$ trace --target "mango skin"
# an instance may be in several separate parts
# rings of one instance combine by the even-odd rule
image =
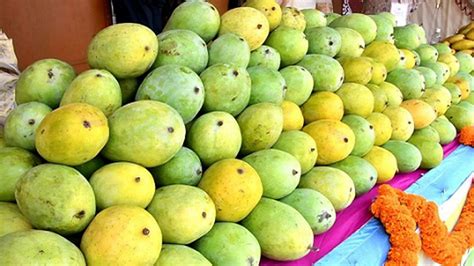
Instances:
[[[281,134],[278,140],[273,146],[272,148],[284,151],[294,156],[299,162],[301,166],[302,175],[312,169],[316,162],[318,155],[316,144],[313,138],[308,134],[302,131],[292,130],[294,131],[288,131]]]
[[[383,147],[392,153],[396,157],[397,161],[397,166],[400,173],[407,173],[412,172],[416,170],[420,167],[422,159],[421,153],[415,146],[408,142],[406,142],[391,140],[386,143]]]
[[[210,43],[208,47],[209,59],[208,66],[211,66],[215,64],[230,64],[240,68],[245,68],[248,66],[250,59],[250,48],[247,42],[241,37],[236,34],[230,33],[222,35],[215,40]]]
[[[180,150],[171,160],[164,164],[155,168],[149,169],[155,179],[155,183],[159,186],[164,186],[168,185],[177,184],[191,185],[193,186],[198,184],[202,176],[203,171],[202,166],[200,159],[196,153],[192,150],[186,147],[182,147]]]
[[[286,152],[275,149],[268,149],[255,152],[243,158],[243,160],[252,166],[256,171],[260,177],[263,187],[263,196],[268,198],[279,199],[291,193],[297,186],[300,180],[301,172],[301,168],[298,160],[292,155]]]
[[[126,162],[117,162],[106,165],[95,171],[89,181],[94,191],[95,196],[98,209],[104,209],[112,206],[126,204],[146,208],[151,201],[155,192],[155,185],[153,177],[147,169],[139,165]]]
[[[245,39],[249,45],[251,51],[252,51],[260,47],[266,39],[269,33],[269,23],[265,15],[256,9],[248,7],[240,7],[229,10],[221,16],[221,22],[218,36],[231,32],[239,35]]]
[[[280,5],[274,1],[272,0],[268,0],[264,1],[260,0],[249,0],[245,2],[244,2],[243,6],[251,7],[256,9],[260,11],[265,15],[268,20],[270,29],[270,31],[272,31],[277,28],[280,24],[282,19],[282,11]]]
[[[32,226],[28,220],[20,211],[17,205],[13,203],[5,202],[0,202],[0,220],[2,220],[2,224],[0,224],[0,238],[8,234],[15,232],[31,230]]]
[[[80,250],[71,242],[59,235],[52,232],[40,230],[29,230],[27,231],[22,231],[9,234],[0,238],[0,264],[5,266],[24,265],[31,265],[35,264],[40,265],[64,265],[85,266],[86,264],[84,257]]]
[[[270,148],[278,140],[283,128],[283,115],[281,107],[277,105],[269,103],[259,103],[248,107],[241,113],[237,119],[242,135],[242,145],[240,153],[243,154],[247,154],[256,151]]]
[[[127,161],[136,163],[148,167],[155,167],[165,163],[173,157],[179,150],[184,142],[185,136],[185,127],[183,121],[178,112],[166,104],[155,101],[144,100],[128,104],[118,109],[113,115],[109,117],[110,133],[110,138],[107,144],[102,151],[102,155],[108,159],[116,161]],[[158,134],[159,138],[153,137]]]
[[[0,171],[1,175],[0,182],[0,201],[15,201],[15,188],[18,181],[25,173],[35,166],[41,163],[41,160],[35,155],[27,151],[20,148],[12,147],[5,147],[0,149]]]
[[[427,127],[436,119],[437,115],[433,107],[432,107],[427,103],[421,100],[415,99],[411,99],[413,100],[408,100],[403,102],[400,106],[406,109],[411,113],[414,123],[415,129],[422,129]]]
[[[279,53],[281,57],[281,65],[286,66],[295,64],[301,60],[305,56],[308,51],[309,44],[307,39],[304,33],[298,30],[288,27],[281,26],[276,29],[270,33],[265,43],[267,45],[276,49]]]
[[[215,224],[211,231],[193,244],[194,247],[199,251],[214,265],[242,265],[255,266],[259,265],[261,254],[261,250],[257,239],[244,227],[238,224],[226,222],[221,222]]]
[[[172,185],[158,188],[152,201],[146,209],[157,221],[163,235],[163,242],[178,244],[188,244],[198,239],[210,231],[215,222],[216,212],[215,206],[210,196],[204,191],[199,188],[185,185]],[[187,221],[194,220],[192,224]]]
[[[332,92],[323,91],[321,92],[317,92],[312,94],[309,98],[301,107],[304,119],[306,124],[322,119],[326,119],[341,120],[344,114],[344,107],[342,99],[336,94]]]
[[[317,164],[322,165],[328,165],[344,159],[352,152],[355,144],[355,136],[350,127],[340,121],[327,119],[323,119],[311,123],[304,127],[303,131],[309,134],[315,141],[318,148],[318,155]]]
[[[74,168],[62,165],[52,164],[42,164],[31,169],[21,177],[16,186],[15,196],[18,206],[21,211],[30,221],[35,228],[41,229],[45,229],[65,235],[69,235],[83,231],[93,218],[96,212],[95,197],[92,188],[85,178]],[[54,189],[50,186],[54,183]]]
[[[370,17],[366,15],[358,13],[348,15],[339,17],[332,21],[329,25],[331,27],[345,27],[353,29],[357,31],[361,34],[364,39],[366,46],[370,43],[375,40],[377,33],[377,26],[374,20]]]
[[[343,171],[350,176],[354,183],[356,196],[362,195],[367,192],[375,186],[377,179],[377,171],[369,162],[362,158],[356,156],[350,155],[345,159],[330,166],[339,169]]]
[[[216,221],[238,222],[245,218],[257,204],[262,196],[263,188],[260,177],[255,169],[249,164],[244,161],[236,159],[226,159],[217,162],[210,166],[205,172],[198,186],[206,192],[212,199],[216,207]]]
[[[456,129],[452,123],[448,121],[446,117],[442,116],[444,117],[439,117],[431,124],[431,128],[432,127],[437,131],[440,138],[440,144],[444,145],[449,143],[454,140],[457,134]]]
[[[93,220],[84,233],[81,240],[80,247],[86,259],[88,265],[152,265],[159,257],[162,245],[162,235],[159,227],[152,215],[140,207],[123,205],[118,205],[106,209],[100,212]]]
[[[351,178],[344,171],[328,166],[317,166],[303,176],[302,177],[298,188],[309,188],[317,191],[324,195],[332,204],[335,210],[338,211],[342,210],[349,206],[353,201],[355,197],[355,185]]]
[[[187,135],[187,141],[188,145],[199,157],[204,165],[208,166],[220,160],[224,159],[235,158],[238,154],[241,147],[242,139],[239,126],[235,118],[228,113],[215,111],[203,115],[194,121]]]
[[[89,65],[93,68],[100,69],[105,69],[112,73],[117,78],[132,78],[140,76],[150,68],[155,60],[158,52],[158,41],[154,32],[146,26],[134,23],[119,23],[106,28],[97,33],[89,44],[87,53]]]
[[[251,52],[250,59],[248,67],[257,66],[264,66],[271,69],[278,70],[279,70],[281,63],[281,57],[278,51],[275,49],[271,47],[266,45],[263,45]]]
[[[302,188],[297,188],[289,195],[281,199],[280,201],[291,206],[301,213],[312,229],[315,235],[323,233],[330,229],[335,222],[336,216],[335,210],[330,201],[322,194],[312,189]]]
[[[436,142],[418,139],[408,141],[412,144],[418,148],[420,152],[422,157],[421,164],[421,168],[426,169],[431,169],[437,166],[442,162],[443,158],[443,154],[444,154],[442,146]]]
[[[298,130],[300,130],[303,126],[304,122],[304,118],[300,108],[294,103],[289,101],[284,100],[281,105],[283,112],[284,121],[283,124],[283,131]]]
[[[390,119],[385,115],[381,113],[374,112],[366,118],[369,123],[374,127],[375,137],[374,145],[378,146],[382,145],[387,142],[391,138],[392,132],[392,127]]]
[[[325,55],[315,54],[310,54],[305,56],[297,65],[304,67],[310,72],[313,77],[314,83],[313,91],[328,91],[333,92],[339,89],[344,81],[344,71],[342,67],[338,61],[330,57]]]
[[[371,163],[377,171],[377,183],[384,183],[392,179],[395,175],[398,170],[397,161],[395,156],[391,152],[386,149],[382,148],[383,147],[374,146],[370,152],[366,155],[363,158]]]
[[[352,130],[355,136],[355,145],[353,150],[350,154],[358,156],[363,156],[368,153],[373,146],[375,141],[375,132],[372,125],[365,119],[359,116],[355,115],[346,115],[342,120],[342,122],[349,126]]]
[[[313,90],[314,82],[310,72],[303,67],[293,66],[289,66],[284,68],[279,71],[285,80],[287,88],[284,99],[288,101],[292,101],[299,106],[303,104],[307,101],[311,94]]]
[[[247,69],[251,79],[251,89],[249,103],[250,105],[254,104],[267,102],[272,103],[279,105],[283,102],[284,97],[286,90],[286,82],[282,75],[277,71],[266,67],[260,66],[254,66]]]
[[[289,261],[298,259],[308,254],[313,245],[313,233],[311,227],[300,213],[290,206],[275,200],[266,198],[262,198],[259,203],[247,218],[242,221],[242,225],[250,231],[257,238],[262,250],[262,255],[268,258],[283,261]],[[285,234],[280,233],[285,231]]]
[[[187,246],[182,245],[168,244],[163,244],[158,260],[155,262],[154,266],[170,266],[182,264],[185,265],[206,266],[210,266],[212,265],[202,254],[195,250]]]
[[[402,107],[396,107],[390,106],[382,113],[390,119],[392,127],[392,131],[391,140],[398,140],[405,141],[410,138],[414,131],[414,123],[412,115],[409,111]]]
[[[354,83],[344,83],[341,87],[336,93],[342,100],[344,104],[344,110],[345,114],[353,114],[358,115],[365,118],[373,112],[374,108],[374,103],[375,99],[371,91],[365,86],[360,84]]]
[[[36,130],[35,145],[38,152],[43,158],[50,162],[74,166],[82,164],[96,157],[108,141],[109,135],[109,130],[107,118],[100,109],[91,105],[83,103],[72,103],[59,108],[46,115]]]
[[[20,75],[15,88],[15,101],[18,105],[25,103],[34,101],[43,103],[52,108],[58,107],[65,90],[76,76],[76,74],[72,66],[62,61],[55,59],[44,59],[35,62],[24,70]]]
[[[4,129],[4,140],[7,145],[21,148],[32,151],[35,151],[35,142],[36,130],[41,122],[47,114],[48,114],[53,110],[48,106],[38,102],[29,102],[18,106],[10,112],[5,122]]]

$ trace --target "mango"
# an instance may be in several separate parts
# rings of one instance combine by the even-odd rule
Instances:
[[[415,99],[421,97],[425,89],[425,83],[424,76],[417,71],[412,69],[396,69],[388,74],[386,81],[391,83],[398,87],[402,93],[405,100]]]
[[[60,107],[72,103],[86,103],[98,108],[107,116],[109,116],[122,105],[122,98],[120,85],[113,75],[109,72],[105,70],[88,70],[78,75],[71,83],[65,91],[60,103]]]
[[[386,149],[382,148],[383,147],[374,146],[371,151],[362,158],[366,160],[376,169],[377,173],[377,183],[384,183],[392,179],[395,175],[398,170],[398,166],[396,157],[392,153]]]
[[[157,185],[162,186],[177,184],[191,185],[194,186],[198,184],[202,176],[203,169],[202,168],[201,162],[197,154],[192,150],[186,147],[182,147],[176,155],[170,160],[166,163],[160,166],[150,169],[150,173],[151,172]]]
[[[433,142],[440,142],[440,137],[438,133],[435,129],[430,126],[429,126],[422,129],[419,129],[415,130],[415,131],[408,141],[417,140],[425,140]]]
[[[415,99],[411,99],[413,100],[408,100],[401,103],[400,107],[402,107],[409,111],[413,119],[415,129],[420,129],[424,128],[428,126],[436,119],[437,115],[435,111],[432,106],[425,102],[421,100]]]
[[[435,85],[437,81],[437,76],[435,72],[431,69],[426,67],[415,67],[415,71],[416,70],[423,75],[425,82],[425,87],[428,88],[429,88]]]
[[[193,31],[181,29],[176,29],[174,30],[165,31],[157,35],[159,42],[159,48],[157,57],[153,64],[152,68],[157,68],[161,66],[172,64],[187,67],[198,73],[202,72],[206,68],[209,58],[206,43]]]
[[[249,45],[251,51],[252,51],[258,48],[263,44],[269,33],[269,23],[265,15],[256,9],[248,7],[239,7],[230,10],[223,14],[221,18],[221,22],[219,30],[219,36],[230,32],[239,35],[245,39]]]
[[[136,164],[125,162],[118,162],[105,165],[93,173],[89,181],[95,194],[96,204],[98,209],[104,209],[116,205],[131,205],[146,208],[151,201],[155,192],[155,184],[152,174],[145,168]]]
[[[455,56],[458,60],[460,65],[459,71],[462,72],[469,73],[474,70],[474,59],[468,54],[461,52],[457,52],[455,55]]]
[[[357,83],[362,85],[366,85],[372,78],[373,67],[372,62],[369,58],[365,57],[347,58],[349,57],[342,57],[337,60],[341,63],[344,70],[345,83]]]
[[[305,219],[311,227],[314,235],[321,234],[329,230],[334,225],[336,217],[335,210],[330,201],[322,194],[312,189],[306,188],[299,188],[294,190],[291,194],[281,199],[280,201],[296,209]]]
[[[303,131],[307,133],[315,140],[318,150],[317,164],[322,165],[327,165],[345,159],[353,150],[355,143],[355,136],[350,127],[340,121],[328,119],[323,119],[311,123],[304,127]]]
[[[131,103],[119,108],[113,115],[109,117],[110,133],[110,138],[102,153],[107,159],[117,161],[127,161],[140,164],[146,167],[155,167],[165,163],[171,159],[179,150],[184,142],[185,136],[185,127],[183,121],[178,112],[166,104],[156,101],[145,100]],[[154,137],[158,134],[159,138]]]
[[[12,233],[0,238],[0,264],[5,266],[24,265],[31,265],[35,264],[44,265],[72,265],[85,266],[86,262],[82,253],[74,244],[61,236],[52,232],[40,230],[30,230]]]
[[[447,111],[445,115],[448,119],[456,128],[458,132],[463,128],[467,126],[471,126],[474,125],[474,111],[465,107],[457,105],[452,105]]]
[[[234,116],[238,115],[249,103],[251,91],[251,79],[249,74],[246,69],[226,64],[217,63],[211,66],[201,73],[200,77],[204,86],[204,100],[203,109],[208,112],[213,111],[222,111],[227,112]]]
[[[433,70],[436,74],[437,78],[436,80],[436,84],[441,85],[445,83],[450,76],[450,69],[447,64],[440,62],[436,62],[434,63],[426,63],[424,66],[429,68]]]
[[[208,42],[216,36],[218,32],[220,24],[220,16],[218,11],[211,3],[198,1],[193,1],[191,2],[185,2],[181,4],[173,11],[164,28],[164,31],[179,29],[183,29],[190,30],[196,33],[206,42]],[[195,15],[199,13],[199,17]]]
[[[73,103],[59,108],[47,114],[36,129],[35,141],[35,145],[38,152],[43,158],[50,162],[71,165],[79,165],[93,159],[102,149],[106,144],[109,138],[109,129],[107,119],[101,110],[88,104],[82,103]]]
[[[460,68],[460,64],[458,59],[452,54],[440,54],[438,58],[438,62],[444,63],[449,66],[450,72],[450,77],[451,77],[455,76],[458,72]]]
[[[262,197],[263,189],[261,178],[255,169],[249,164],[244,161],[236,159],[224,159],[213,164],[206,170],[198,186],[210,196],[216,207],[216,221],[238,222],[245,218],[257,204]]]
[[[449,143],[454,140],[457,134],[456,129],[452,123],[444,117],[438,117],[431,125],[431,127],[435,129],[438,133],[440,140],[440,144],[444,145]]]
[[[443,149],[441,145],[437,142],[426,140],[419,139],[410,140],[410,143],[417,147],[421,153],[422,159],[421,164],[421,168],[427,169],[431,169],[439,165],[443,158]]]
[[[270,34],[265,42],[265,44],[275,49],[279,52],[281,59],[281,66],[285,66],[292,65],[298,62],[305,56],[308,51],[308,41],[304,33],[300,31],[290,27],[280,26],[272,32]]]
[[[247,69],[251,79],[251,90],[249,104],[254,104],[267,102],[272,103],[279,105],[283,102],[284,96],[286,89],[286,84],[285,80],[280,73],[276,70],[261,66],[255,66]]]
[[[120,86],[122,99],[122,105],[124,105],[131,102],[135,99],[135,95],[138,89],[139,85],[137,78],[127,78],[125,79],[119,79],[117,80]]]
[[[208,47],[209,56],[209,60],[208,65],[211,66],[215,64],[229,64],[233,65],[237,67],[245,68],[248,66],[250,59],[250,48],[247,42],[241,37],[236,34],[228,33],[220,36],[210,43]]]
[[[31,169],[22,176],[18,182],[16,187],[15,196],[18,206],[21,211],[36,229],[45,229],[65,235],[69,235],[83,231],[95,215],[96,209],[94,192],[91,186],[83,176],[78,171],[73,168],[66,166],[54,164],[42,164]],[[50,184],[55,184],[53,189]]]
[[[371,61],[373,69],[372,72],[372,77],[369,83],[376,84],[380,84],[385,81],[385,80],[387,76],[387,71],[385,65],[384,65],[381,63],[377,62],[371,58],[366,57]]]
[[[270,148],[278,139],[282,131],[283,125],[283,115],[281,107],[277,105],[269,103],[259,103],[248,107],[241,113],[237,119],[242,135],[242,139],[241,154],[248,154],[256,151]]]
[[[333,92],[339,89],[342,84],[344,80],[344,71],[342,67],[338,61],[328,56],[324,55],[310,54],[312,55],[307,55],[297,64],[305,68],[310,72],[313,77],[314,83],[314,91],[328,91]]]
[[[361,55],[372,58],[378,62],[384,64],[388,72],[392,71],[396,68],[400,61],[400,55],[399,51],[396,46],[388,41],[374,41],[367,46]]]
[[[0,226],[0,238],[8,234],[21,231],[27,231],[32,229],[32,225],[24,215],[20,211],[17,205],[13,203],[5,202],[0,202],[0,219],[2,220],[2,224]]]
[[[277,142],[273,145],[272,149],[277,149],[288,153],[292,155],[299,161],[301,168],[302,175],[312,169],[315,164],[317,159],[318,153],[315,141],[311,136],[306,133],[302,131],[293,130],[293,131],[282,132]]]
[[[273,0],[249,0],[245,2],[244,2],[243,6],[251,7],[256,9],[262,12],[266,17],[269,23],[270,31],[271,31],[278,27],[281,22],[282,18],[282,11],[280,5],[279,5]]]
[[[132,78],[140,76],[146,72],[151,67],[157,56],[159,45],[155,33],[150,29],[143,25],[135,23],[119,23],[107,27],[98,32],[93,38],[89,45],[87,50],[88,62],[91,68],[108,70],[117,78]]]
[[[98,155],[91,160],[83,164],[73,167],[77,170],[87,179],[91,177],[94,172],[103,166],[107,163],[100,155]]]
[[[343,171],[336,168],[325,166],[314,167],[311,171],[302,176],[299,186],[301,188],[309,188],[317,191],[325,196],[332,204],[336,212],[337,211],[341,211],[351,204],[355,197],[355,188],[354,183],[350,177]]]
[[[354,183],[356,196],[362,195],[367,192],[375,186],[377,179],[377,172],[375,168],[366,160],[362,158],[356,156],[350,155],[345,159],[330,166],[341,170],[348,174]]]
[[[252,166],[256,171],[260,177],[263,187],[263,196],[268,198],[279,199],[288,195],[296,188],[300,180],[301,172],[301,167],[298,160],[292,155],[283,151],[275,149],[269,149],[267,150],[257,151],[243,158],[243,160]]]
[[[284,98],[284,100],[290,101],[294,103],[299,106],[303,104],[307,101],[311,94],[313,90],[314,82],[310,72],[303,67],[297,66],[289,66],[284,68],[279,71],[282,76],[285,80],[287,88]]]
[[[438,116],[443,115],[446,111],[451,105],[451,98],[452,100],[451,94],[449,90],[443,86],[439,85],[436,85],[432,87],[427,89],[421,98],[421,99],[433,107]]]
[[[309,29],[305,32],[307,38],[309,42],[309,46],[308,51],[309,54],[321,54],[333,57],[337,55],[341,49],[342,41],[340,33],[336,30],[332,28],[322,26],[324,27],[317,27]]]
[[[402,107],[395,107],[389,106],[391,107],[386,108],[383,114],[387,116],[390,119],[392,127],[392,131],[391,140],[397,140],[405,141],[410,138],[414,131],[414,121],[412,116],[409,111]]]
[[[339,17],[332,21],[329,25],[331,27],[345,27],[353,29],[357,31],[361,34],[364,39],[366,46],[370,43],[375,40],[377,33],[377,26],[374,20],[370,17],[366,15],[358,13],[354,13],[348,15]]]
[[[204,94],[204,86],[199,76],[187,67],[175,65],[165,65],[151,71],[141,84],[137,92],[136,97],[136,101],[145,100],[150,100],[159,101],[167,104],[175,109],[180,114],[183,119],[184,123],[186,123],[193,120],[203,105],[205,97]]]
[[[279,70],[281,63],[281,57],[278,51],[270,46],[263,45],[251,52],[250,59],[248,67],[257,66],[263,66],[271,69],[278,70]]]
[[[391,121],[388,116],[387,116],[382,113],[374,112],[367,117],[366,120],[374,127],[375,137],[374,145],[378,146],[382,145],[388,141],[391,137],[392,134],[392,130]]]
[[[197,119],[195,121],[188,132],[187,138],[187,142],[190,148],[194,150],[201,160],[204,165],[210,165],[215,162],[223,159],[234,158],[236,157],[241,147],[242,139],[239,126],[234,117],[227,113],[223,112],[212,112],[203,115]]]
[[[305,30],[306,26],[306,21],[304,15],[301,11],[296,8],[292,7],[283,7],[282,12],[282,19],[280,25],[280,26],[284,26],[296,29],[297,30],[302,32]]]
[[[372,93],[368,88],[363,85],[355,83],[344,83],[341,87],[336,93],[342,100],[344,104],[344,110],[345,114],[355,114],[364,117],[366,117],[372,113],[374,109],[374,97]]]
[[[395,44],[398,48],[403,49],[407,49],[414,50],[419,47],[421,43],[418,35],[416,30],[412,27],[408,26],[405,26],[401,27],[394,27],[394,36]]]
[[[283,112],[283,131],[295,130],[299,130],[303,127],[304,121],[303,115],[300,109],[295,103],[288,101],[283,101],[282,105],[281,105]]]
[[[317,120],[326,119],[341,120],[344,114],[344,107],[343,102],[340,97],[336,94],[332,92],[324,91],[320,91],[322,92],[317,92],[311,95],[311,97],[305,102],[301,108],[306,125]]]
[[[355,143],[354,148],[351,153],[353,155],[360,156],[364,156],[373,147],[375,140],[375,134],[373,126],[366,120],[362,117],[355,115],[347,115],[343,117],[342,122],[350,127],[353,132],[355,136]]]
[[[397,161],[397,168],[400,173],[407,173],[412,172],[416,170],[421,166],[422,156],[419,150],[412,144],[408,142],[399,141],[395,140],[390,140],[382,146],[385,149],[392,153],[395,157]]]
[[[261,251],[258,240],[244,227],[238,224],[227,222],[221,222],[215,224],[211,231],[193,244],[194,247],[200,252],[214,265],[242,265],[255,266],[259,265],[261,256]]]
[[[341,47],[339,51],[336,56],[339,57],[357,57],[361,56],[364,50],[365,46],[365,42],[361,34],[353,29],[342,27],[335,27],[334,29],[340,34],[341,40]]]
[[[440,53],[438,51],[435,46],[434,46],[427,44],[422,44],[415,50],[420,56],[420,61],[421,65],[425,65],[428,63],[435,63],[437,60]]]
[[[76,74],[72,66],[60,60],[54,59],[44,59],[35,62],[26,68],[20,75],[16,84],[15,91],[15,102],[19,105],[25,103],[36,101],[47,105],[52,108],[58,107],[61,99],[65,91],[75,77]]]
[[[251,214],[242,221],[242,225],[252,233],[258,241],[261,248],[262,255],[268,258],[281,261],[289,261],[298,259],[308,254],[313,245],[313,234],[310,226],[299,212],[290,206],[272,199],[262,198]],[[285,231],[285,234],[280,233]],[[246,265],[250,264],[247,261]]]
[[[125,264],[142,265],[150,265],[156,262],[160,254],[162,243],[162,236],[159,225],[152,215],[142,208],[135,206],[118,205],[106,209],[97,214],[84,233],[81,240],[80,247],[86,259],[88,265],[99,265],[108,264],[121,265]]]
[[[11,111],[8,115],[5,122],[3,130],[3,136],[5,143],[9,146],[17,147],[32,151],[35,151],[35,142],[36,130],[45,116],[53,110],[48,106],[39,102],[30,102],[28,103],[21,104]]]
[[[374,21],[375,22],[377,27],[376,36],[375,40],[388,41],[394,41],[393,38],[393,33],[394,31],[392,23],[389,19],[383,16],[379,15],[370,15],[370,16]]]
[[[210,196],[204,191],[195,187],[184,185],[172,185],[162,187],[157,189],[152,201],[146,209],[155,219],[158,223],[160,229],[163,236],[163,242],[167,243],[182,244],[188,244],[198,239],[210,231],[215,222],[216,214],[216,208]],[[186,222],[191,220],[195,222],[192,223]]]
[[[326,20],[327,21],[327,25],[328,25],[337,18],[342,16],[341,15],[341,14],[330,12],[332,13],[329,13],[325,14]]]
[[[373,112],[383,112],[388,105],[388,98],[386,92],[378,86],[374,84],[367,84],[366,87],[370,89],[374,97],[374,107]]]
[[[382,82],[379,86],[385,93],[387,96],[388,103],[386,104],[389,106],[399,106],[403,100],[403,95],[398,87],[391,83],[387,82]]]
[[[163,244],[158,260],[153,264],[156,266],[170,266],[175,265],[181,263],[184,265],[209,266],[213,265],[202,255],[202,254],[195,250],[187,246],[183,245]]]
[[[316,27],[323,27],[327,25],[327,21],[326,17],[324,13],[316,9],[304,9],[300,11],[303,13],[306,23],[306,30]]]

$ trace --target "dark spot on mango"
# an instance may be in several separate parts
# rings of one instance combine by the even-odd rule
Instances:
[[[401,57],[401,60],[405,60],[405,57]]]
[[[352,186],[349,191],[352,192],[353,190]]]
[[[332,217],[332,215],[325,211],[324,212],[318,215],[318,222],[320,223],[324,221],[322,220],[328,219]]]
[[[232,98],[231,101],[234,101],[238,98],[236,96]]]
[[[241,41],[243,41],[245,40],[241,37],[239,37],[240,42]]]
[[[329,45],[331,46],[335,43],[333,41],[329,41]]]
[[[97,76],[96,77],[100,78],[101,77],[103,76],[99,73],[95,75]]]
[[[254,262],[255,261],[253,257],[248,257],[247,260],[248,265],[253,266]]]
[[[238,174],[243,174],[244,172],[244,170],[240,168],[238,168],[237,171]]]
[[[136,177],[135,180],[136,183],[139,183],[141,179],[140,177]]]
[[[272,11],[275,11],[276,9],[276,7],[274,5],[272,8]]]
[[[196,172],[197,175],[201,175],[202,174],[202,170],[201,169],[197,169]]]
[[[346,137],[343,138],[345,139],[343,139],[345,143],[348,143],[349,141],[350,140]]]
[[[314,147],[310,149],[311,152],[315,152],[316,151],[316,147],[315,149]]]
[[[372,129],[373,129],[373,125],[370,125],[369,128]]]
[[[173,133],[174,132],[174,128],[172,127],[168,127],[168,129],[167,129],[169,133]]]
[[[222,126],[223,125],[223,121],[218,121],[217,124],[218,126]]]
[[[43,134],[45,131],[45,129],[42,129],[40,133],[41,134]]]
[[[216,8],[215,7],[211,5],[210,7],[212,10],[216,10]]]
[[[54,70],[50,69],[48,71],[48,77],[49,79],[53,78],[54,74],[52,71]]]
[[[359,45],[359,48],[364,49],[364,46],[363,45]]]
[[[202,217],[205,218],[206,218],[207,214],[204,210],[202,213]]]
[[[150,50],[149,46],[146,46],[144,47],[145,51],[149,51]]]
[[[149,235],[150,231],[148,228],[144,228],[142,231],[143,235]]]
[[[29,119],[28,122],[29,125],[34,125],[35,124],[35,120],[33,119]]]
[[[91,125],[89,121],[85,120],[84,119],[83,124],[84,128],[91,128]]]
[[[265,8],[264,11],[267,12],[268,10],[269,9]]]
[[[194,89],[194,93],[197,94],[200,92],[200,88],[199,87],[195,87]]]
[[[265,54],[270,54],[271,50],[270,52],[270,49],[266,49],[265,52]]]
[[[408,124],[412,124],[412,122],[410,121],[408,121]]]
[[[292,173],[293,175],[297,175],[298,173],[298,171],[294,169],[293,168]]]
[[[39,250],[38,253],[43,254],[44,254],[44,250]]]
[[[370,179],[371,181],[375,179],[374,178],[373,176],[370,176]]]
[[[341,76],[340,81],[343,81],[344,79],[345,78]]]
[[[283,91],[286,91],[287,90],[287,86],[285,84],[283,87]]]
[[[257,27],[257,29],[260,29],[264,26],[262,24],[258,24]]]
[[[236,78],[239,74],[240,73],[236,70],[235,71],[234,69],[233,74]]]
[[[81,211],[75,214],[74,217],[80,219],[81,219],[85,216],[85,212],[86,211],[82,210]]]

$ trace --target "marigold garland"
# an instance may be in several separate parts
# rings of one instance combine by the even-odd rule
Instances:
[[[465,145],[472,146],[474,147],[474,126],[467,126],[462,129],[460,133],[459,142]]]
[[[430,202],[420,196],[405,193],[388,185],[382,185],[379,189],[379,195],[372,205],[371,210],[375,217],[381,221],[390,237],[390,242],[392,246],[388,254],[386,265],[417,265],[418,261],[418,254],[421,249],[436,262],[443,265],[459,265],[466,250],[474,246],[474,185],[470,190],[458,222],[450,234],[446,226],[440,219],[438,215],[438,207],[434,202]],[[421,231],[419,237],[416,231],[416,224]]]

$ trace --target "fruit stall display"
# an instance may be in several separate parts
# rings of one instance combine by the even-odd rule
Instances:
[[[338,218],[338,213],[379,184],[390,181],[396,174],[434,168],[443,160],[443,145],[452,142],[461,129],[474,125],[473,58],[466,52],[453,52],[446,43],[428,44],[422,27],[414,24],[395,28],[395,18],[391,13],[338,15],[279,6],[274,0],[248,0],[243,7],[232,9],[220,16],[216,8],[207,2],[195,1],[182,3],[173,13],[162,32],[157,36],[146,26],[130,23],[112,25],[97,33],[88,47],[89,70],[76,74],[71,66],[57,59],[46,59],[35,62],[22,73],[16,87],[16,109],[11,112],[5,123],[0,152],[0,265],[48,264],[107,265],[259,265],[263,257],[277,261],[296,261],[314,250],[313,237],[328,231]]]
[[[443,43],[447,44],[448,45],[453,49],[455,54],[458,50],[459,51],[472,55],[474,54],[474,22],[472,22],[460,28],[457,33],[444,39]]]

